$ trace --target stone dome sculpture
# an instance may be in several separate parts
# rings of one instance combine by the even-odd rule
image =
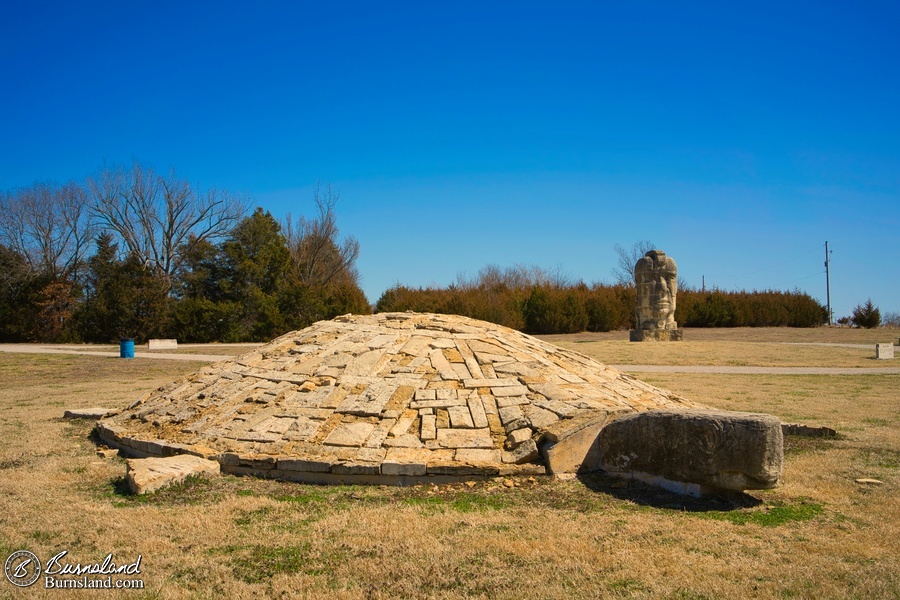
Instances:
[[[280,337],[244,355],[212,364],[174,383],[148,393],[123,410],[98,422],[99,438],[129,455],[140,457],[192,454],[217,460],[224,472],[318,483],[412,483],[519,474],[570,473],[600,469],[701,488],[749,489],[776,485],[781,466],[781,429],[775,417],[715,412],[671,392],[657,388],[584,356],[504,327],[459,316],[410,313],[389,313],[363,316],[344,315]],[[689,467],[700,474],[655,469],[659,454],[675,447],[704,459],[703,465]],[[650,447],[634,446],[633,427],[647,429]],[[641,420],[630,426],[628,416],[654,413],[663,429]],[[737,456],[720,465],[723,453]],[[756,433],[734,435],[748,428]]]

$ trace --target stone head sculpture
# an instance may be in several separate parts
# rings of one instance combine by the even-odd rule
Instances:
[[[634,269],[637,297],[637,319],[636,330],[673,330],[678,328],[674,319],[677,289],[677,269],[675,261],[660,250],[651,250],[637,262]]]

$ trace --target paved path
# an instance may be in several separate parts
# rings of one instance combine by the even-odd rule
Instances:
[[[111,357],[119,357],[119,351],[84,350],[77,346],[66,346],[31,344],[0,344],[0,352],[17,353],[60,354]],[[167,359],[189,361],[203,361],[212,362],[229,359],[232,355],[224,355],[173,353],[145,352],[135,351],[135,358]]]
[[[711,374],[758,374],[781,375],[871,375],[900,374],[900,367],[843,368],[819,367],[768,367],[746,366],[703,366],[637,365],[608,365],[622,371],[632,373],[688,373]],[[110,357],[119,357],[119,351],[85,350],[83,346],[47,345],[41,344],[0,344],[0,352],[17,353],[65,354]],[[166,359],[188,361],[201,361],[214,362],[229,359],[232,355],[185,354],[135,351],[135,358]],[[235,344],[235,356],[260,344]],[[199,344],[186,345],[181,347],[204,347]]]

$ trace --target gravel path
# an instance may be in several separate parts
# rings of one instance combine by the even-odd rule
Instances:
[[[621,371],[631,373],[689,373],[712,374],[758,374],[781,375],[871,375],[900,374],[900,367],[842,368],[818,367],[765,367],[743,366],[680,366],[658,365],[608,365]],[[0,352],[17,353],[61,354],[111,357],[119,357],[119,351],[84,350],[82,346],[45,345],[40,344],[0,344]],[[186,354],[135,351],[135,358],[166,359],[188,361],[202,361],[215,362],[232,358],[228,355]],[[191,347],[203,347],[198,344],[192,344]],[[257,345],[248,343],[248,348]]]
[[[52,346],[37,344],[0,344],[0,352],[17,353],[56,354],[81,355],[109,357],[119,357],[119,351],[82,350],[79,346]],[[214,362],[228,359],[233,357],[228,355],[186,354],[150,352],[135,351],[135,358],[144,358],[165,359],[189,361],[203,361]]]

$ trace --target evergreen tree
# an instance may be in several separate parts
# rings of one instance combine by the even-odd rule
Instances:
[[[36,313],[36,306],[33,301],[37,286],[37,275],[29,268],[26,258],[20,253],[0,243],[0,341],[9,342],[21,342],[30,341]]]
[[[865,305],[857,305],[853,311],[851,318],[851,322],[858,327],[867,328],[873,328],[878,327],[881,323],[881,316],[880,311],[872,302],[869,298]]]
[[[290,266],[290,254],[279,224],[267,211],[257,208],[252,215],[242,220],[230,233],[221,248],[222,264],[222,277],[220,284],[224,292],[224,299],[237,305],[237,320],[231,326],[230,337],[244,341],[266,341],[285,331],[278,298]]]
[[[128,337],[140,342],[153,337],[163,337],[167,335],[170,316],[171,302],[167,292],[169,285],[164,275],[146,265],[133,253],[124,260],[117,259],[118,249],[111,235],[104,233],[96,239],[97,251],[89,260],[84,301],[76,315],[81,336],[83,340],[105,343]]]

